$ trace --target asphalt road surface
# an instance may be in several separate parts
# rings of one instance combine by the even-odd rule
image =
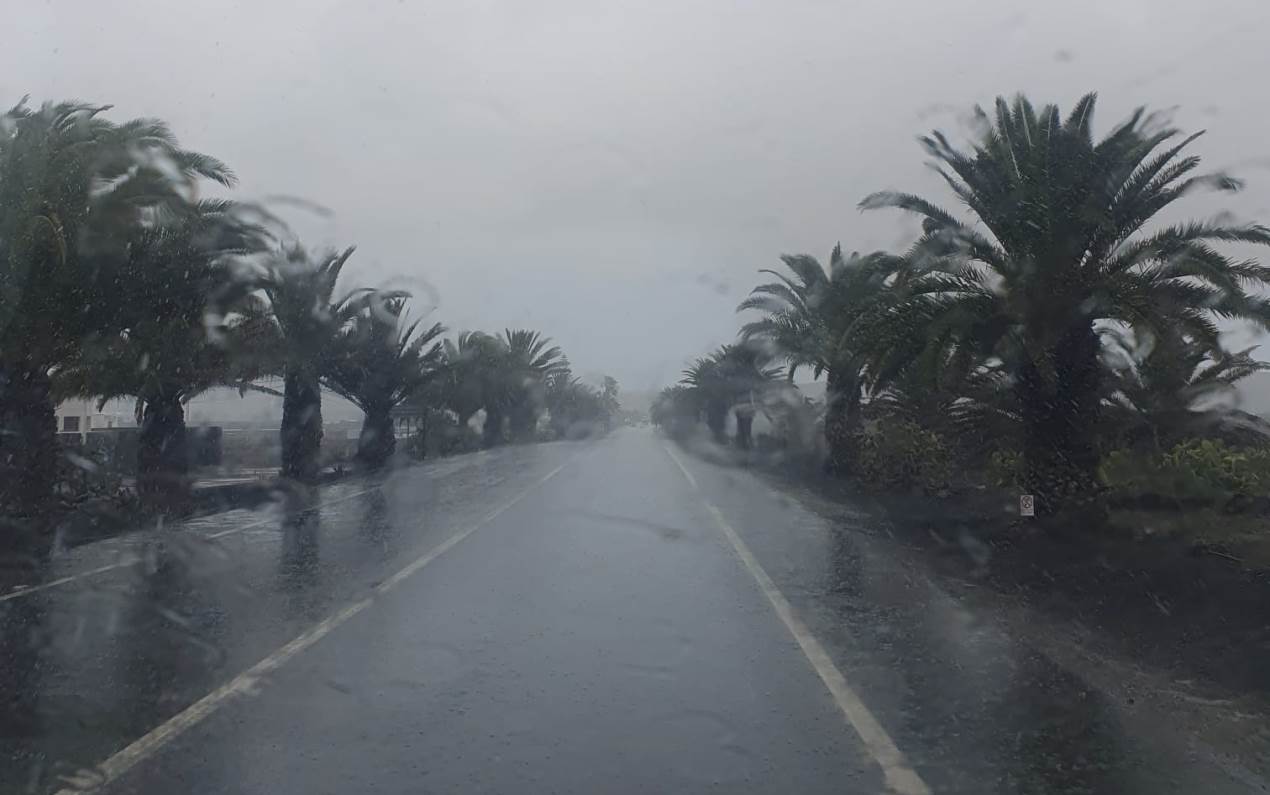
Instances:
[[[1007,626],[952,599],[870,536],[868,524],[831,519],[768,487],[754,474],[713,465],[672,447],[649,430],[624,430],[600,441],[514,447],[397,470],[377,480],[346,481],[260,512],[239,511],[76,548],[31,588],[0,595],[1,790],[6,792],[209,793],[1017,793],[1259,792],[1264,783],[1210,751],[1197,727],[1129,705],[1013,635]]]

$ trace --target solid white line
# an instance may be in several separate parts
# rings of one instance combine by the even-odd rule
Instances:
[[[22,586],[4,594],[0,594],[0,603],[64,585],[100,574],[134,565],[142,560],[138,557],[131,556],[101,567],[30,586]],[[203,536],[211,541],[278,521],[281,517],[272,517]],[[314,506],[312,510],[317,510],[347,501],[382,488],[380,485]],[[487,456],[488,451],[482,451],[473,455],[473,461],[466,466],[442,469],[439,474],[443,476],[454,474],[475,464],[479,458]]]
[[[209,539],[217,539],[257,527],[279,521],[283,517],[272,517],[204,536]],[[382,484],[363,490],[314,506],[309,510],[318,510],[347,501],[382,488]]]
[[[0,596],[0,602],[8,601],[41,591],[120,568],[132,565],[140,561],[140,558],[130,557],[123,560],[97,568],[30,586],[22,586]]]
[[[530,493],[556,475],[570,462],[566,461],[522,491],[512,499],[467,528],[453,535],[376,586],[374,595],[360,600],[327,617],[225,684],[215,689],[170,719],[111,756],[91,771],[86,771],[75,777],[64,777],[66,785],[55,795],[82,795],[110,784],[136,765],[237,697],[257,695],[266,676],[349,620],[375,603],[375,598],[390,591],[414,574],[519,502]]]
[[[694,491],[700,491],[699,487],[694,477],[689,471],[667,443],[663,443],[663,447],[692,487]]]
[[[405,567],[376,586],[376,591],[382,593],[388,591],[469,536],[481,527],[487,524],[512,507],[531,492],[559,473],[568,462],[559,466],[518,494],[515,498],[488,514],[477,523],[454,535],[428,553],[412,562]]]
[[[22,586],[0,596],[1,603],[115,570],[134,565],[142,560],[138,556],[127,556],[113,563],[96,568],[30,586]],[[279,521],[282,517],[272,517],[203,536],[205,539],[213,540]],[[382,486],[376,486],[313,507],[313,510],[319,510],[377,490]]]
[[[849,685],[825,648],[802,621],[736,531],[728,522],[719,509],[703,496],[703,501],[743,565],[751,575],[830,693],[837,705],[883,772],[888,790],[899,795],[930,795],[930,789],[906,760],[889,735]],[[695,490],[699,487],[683,463],[667,444],[664,448]]]

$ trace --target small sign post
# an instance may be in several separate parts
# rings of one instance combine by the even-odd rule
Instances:
[[[1026,517],[1035,517],[1035,499],[1034,495],[1028,494],[1024,494],[1020,496],[1019,505],[1019,511],[1021,516]]]

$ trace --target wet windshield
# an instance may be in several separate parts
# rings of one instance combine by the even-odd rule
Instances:
[[[1270,360],[1259,346],[1270,326],[1270,127],[1248,80],[1265,72],[1267,7],[1249,0],[1171,7],[1142,2],[680,3],[131,3],[24,6],[3,52],[0,100],[0,793],[188,793],[1237,793],[1269,789]]]

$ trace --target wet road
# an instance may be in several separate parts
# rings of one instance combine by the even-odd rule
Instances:
[[[1202,731],[1127,703],[1016,638],[1005,624],[948,596],[848,516],[831,517],[771,490],[750,473],[725,469],[672,450],[649,431],[625,430],[598,442],[517,447],[400,470],[378,481],[348,481],[266,512],[237,512],[84,547],[57,563],[37,589],[0,597],[4,734],[0,739],[0,789],[13,792],[264,793],[424,792],[1123,793],[1259,791],[1262,781],[1205,746]]]

